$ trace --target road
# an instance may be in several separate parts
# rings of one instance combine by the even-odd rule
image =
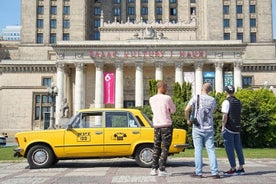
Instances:
[[[231,183],[248,184],[272,184],[276,184],[276,160],[268,159],[254,159],[246,160],[245,170],[247,175],[239,176],[223,177],[220,179],[214,179],[210,177],[209,166],[208,160],[204,158],[204,178],[191,178],[190,175],[194,170],[194,165],[193,158],[169,158],[167,170],[172,173],[172,176],[161,177],[149,175],[150,168],[139,168],[133,160],[124,158],[120,159],[116,159],[74,160],[61,161],[51,168],[45,169],[29,169],[26,160],[19,162],[0,162],[0,184],[63,184],[76,184],[80,183],[84,184],[123,183],[131,184],[138,183],[156,183],[160,184],[167,183],[207,183],[223,183],[227,184]],[[223,172],[229,169],[228,161],[225,159],[218,159],[220,174],[222,177]]]

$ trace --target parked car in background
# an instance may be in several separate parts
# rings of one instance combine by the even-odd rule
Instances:
[[[103,108],[101,109],[87,109],[81,110],[74,116],[70,120],[63,128],[59,129],[35,131],[21,132],[16,134],[15,136],[18,146],[15,150],[15,156],[22,156],[27,158],[30,168],[46,168],[51,166],[61,160],[67,159],[100,158],[129,157],[136,160],[137,164],[142,167],[151,167],[153,153],[154,131],[151,121],[139,110],[135,109],[121,109]],[[178,153],[184,151],[186,146],[186,131],[182,129],[174,129],[172,143],[170,147],[169,153],[172,154]]]

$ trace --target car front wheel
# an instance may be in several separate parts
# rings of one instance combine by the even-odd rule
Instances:
[[[40,145],[34,145],[29,151],[27,155],[27,159],[30,167],[30,169],[47,168],[51,166],[54,163],[55,157],[52,150],[48,146]]]
[[[142,145],[138,147],[136,151],[135,158],[137,164],[142,167],[147,167],[147,168],[151,167],[153,159],[153,152],[152,145]]]

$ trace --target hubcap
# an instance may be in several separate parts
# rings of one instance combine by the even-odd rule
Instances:
[[[47,160],[48,159],[48,155],[46,151],[45,153],[45,150],[36,150],[38,151],[34,152],[33,156],[33,160],[36,164],[40,165],[44,164]]]

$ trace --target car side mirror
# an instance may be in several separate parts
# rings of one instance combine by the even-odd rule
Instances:
[[[73,129],[72,125],[70,123],[67,127],[67,129],[68,131]]]

